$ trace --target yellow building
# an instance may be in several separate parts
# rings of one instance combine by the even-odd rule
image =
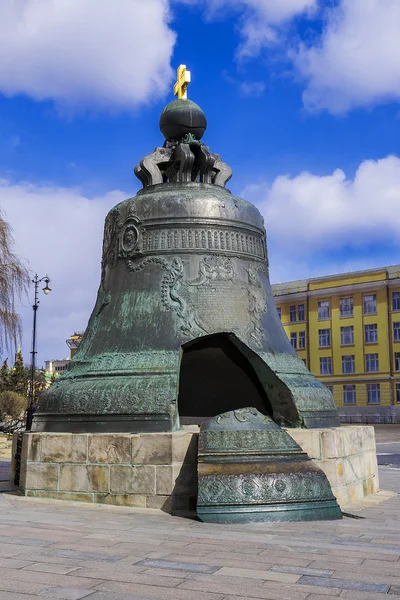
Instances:
[[[349,421],[400,421],[400,265],[272,285],[277,308],[284,328],[292,344],[311,372],[332,391],[342,419]]]

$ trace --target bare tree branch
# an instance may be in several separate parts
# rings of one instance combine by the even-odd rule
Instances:
[[[17,343],[21,338],[21,320],[15,309],[15,305],[16,301],[21,299],[27,292],[30,279],[28,270],[18,256],[13,253],[12,248],[14,242],[11,228],[4,218],[4,213],[0,207],[0,356],[5,349],[9,351],[16,347]]]

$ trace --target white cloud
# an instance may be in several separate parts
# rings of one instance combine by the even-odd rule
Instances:
[[[293,62],[296,76],[300,75],[306,86],[303,96],[304,105],[311,110],[326,109],[334,114],[344,113],[354,108],[363,107],[400,100],[400,0],[337,0],[326,2],[315,0],[174,0],[188,4],[207,6],[207,18],[225,18],[228,13],[237,14],[241,41],[237,50],[237,59],[254,58],[267,49],[269,58],[273,49],[275,57]],[[305,35],[312,41],[304,41],[298,46],[298,38],[289,36],[294,19],[304,16],[322,18],[322,32],[307,30]]]
[[[168,0],[39,0],[0,0],[0,92],[8,96],[26,94],[37,100],[54,100],[65,108],[78,107],[132,108],[139,103],[157,98],[165,93],[173,75],[170,62],[176,36],[168,26],[170,18]]]
[[[52,294],[46,296],[40,292],[40,305],[38,313],[38,347],[40,364],[50,358],[63,358],[69,353],[65,341],[74,331],[84,329],[94,305],[100,280],[100,266],[104,220],[109,209],[129,195],[116,191],[91,199],[80,193],[78,189],[55,187],[25,183],[13,184],[0,179],[0,205],[5,211],[7,220],[14,229],[15,249],[19,256],[28,259],[30,269],[41,277],[48,274],[51,279]],[[31,338],[33,293],[21,309],[24,333],[23,345],[25,360],[29,360]]]
[[[238,11],[252,10],[262,16],[265,21],[272,24],[279,24],[307,11],[314,10],[317,5],[318,0],[175,0],[183,3],[192,5],[201,4],[206,4],[208,9],[215,13],[222,10],[231,9]]]
[[[226,4],[231,4],[242,5],[246,10],[241,21],[241,29],[242,41],[238,48],[237,57],[242,58],[257,56],[263,49],[271,46],[281,40],[282,27],[286,25],[293,19],[301,15],[309,15],[315,12],[318,0],[243,0],[241,3],[236,0],[226,0]],[[225,0],[212,0],[215,2],[225,4]]]
[[[379,261],[379,249],[390,244],[392,248],[392,262],[397,262],[400,248],[400,158],[392,155],[379,160],[366,160],[360,164],[353,178],[349,180],[341,169],[336,169],[331,175],[319,176],[305,171],[294,177],[287,175],[277,177],[270,186],[265,183],[248,185],[242,192],[243,197],[257,204],[265,219],[269,248],[280,265],[281,274],[272,260],[275,277],[282,281],[288,276],[290,266],[302,277],[317,269],[322,274],[339,268],[342,261],[344,270],[353,264],[353,268],[366,268],[368,260],[365,255],[366,249],[376,246],[374,253]],[[356,263],[351,263],[351,253],[355,257]],[[298,270],[303,263],[302,274]]]
[[[276,43],[280,38],[280,33],[279,27],[287,24],[295,17],[312,14],[317,10],[318,0],[175,0],[175,2],[193,5],[205,5],[207,9],[207,17],[211,19],[217,17],[226,16],[227,11],[235,12],[240,14],[239,29],[242,39],[237,52],[238,58],[255,57],[264,49]]]
[[[256,97],[260,97],[265,90],[266,84],[262,82],[256,82],[258,81],[250,82],[245,81],[240,84],[240,89],[243,94],[247,96]]]
[[[379,160],[366,160],[359,165],[353,179],[348,179],[342,169],[336,169],[331,175],[319,176],[306,171],[294,177],[286,176],[278,176],[268,190],[261,207],[269,227],[286,244],[297,247],[302,243],[315,248],[329,245],[356,244],[365,244],[389,239],[400,244],[400,213],[398,209],[400,202],[400,158],[392,155]]]
[[[295,63],[301,74],[309,81],[303,96],[305,105],[312,109],[327,109],[333,113],[343,113],[355,107],[366,106],[400,99],[400,0],[342,0],[340,4],[329,11],[327,23],[321,38],[311,47],[303,46],[295,59]]]

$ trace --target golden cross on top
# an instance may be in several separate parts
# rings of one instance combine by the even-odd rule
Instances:
[[[187,87],[191,80],[190,71],[186,70],[186,65],[180,65],[177,70],[177,81],[174,86],[174,95],[181,99],[187,99]]]

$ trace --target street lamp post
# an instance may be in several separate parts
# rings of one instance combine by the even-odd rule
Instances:
[[[32,307],[33,309],[33,329],[31,359],[30,388],[26,422],[26,430],[30,432],[32,425],[33,417],[35,410],[35,397],[34,388],[35,368],[36,342],[36,322],[37,312],[39,305],[38,289],[41,282],[44,281],[46,286],[42,289],[46,295],[50,293],[51,289],[49,287],[50,278],[47,275],[39,279],[37,273],[32,281],[34,285],[34,303]]]

